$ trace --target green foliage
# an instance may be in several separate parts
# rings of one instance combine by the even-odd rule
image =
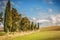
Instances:
[[[39,22],[38,24],[38,30],[39,28]]]
[[[21,23],[21,14],[18,14],[17,10],[14,8],[12,8],[12,31],[17,31],[17,30],[19,26],[20,21]]]
[[[32,21],[31,26],[31,30],[34,30],[34,23]]]
[[[17,10],[14,8],[13,7],[11,11],[10,4],[10,0],[9,0],[6,7],[5,12],[4,25],[4,31],[6,32],[10,31],[8,32],[15,31],[16,31],[18,27],[20,22],[21,22],[21,14],[18,14]]]
[[[0,16],[1,19],[3,14],[3,13],[1,11]]]
[[[1,11],[0,16],[0,22],[4,21],[3,20],[2,15],[3,17],[3,13]]]
[[[6,6],[5,13],[4,18],[5,16],[4,21],[4,31],[6,32],[10,32],[21,31],[21,30],[24,31],[31,30],[35,30],[36,29],[36,25],[34,25],[33,21],[30,26],[30,21],[27,17],[23,17],[22,19],[21,13],[20,15],[15,8],[11,8],[13,9],[11,11],[10,4],[10,0],[9,0]]]
[[[29,30],[30,24],[30,22],[28,18],[27,17],[23,17],[25,18],[22,18],[21,23],[21,30],[25,31]]]
[[[9,0],[6,7],[5,11],[5,15],[3,16],[5,16],[4,21],[4,31],[7,32],[11,31],[12,23],[12,13],[10,11],[10,0]]]
[[[35,23],[34,30],[38,29],[37,28],[37,25]]]

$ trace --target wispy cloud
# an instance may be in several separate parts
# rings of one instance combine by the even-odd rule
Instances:
[[[53,4],[53,1],[52,0],[48,0],[49,5],[50,4]]]
[[[40,19],[36,21],[38,22],[36,23],[39,23],[50,22],[49,20],[45,19]]]
[[[47,1],[47,3],[52,5],[53,4],[54,4],[53,0],[42,0],[45,4]]]
[[[8,1],[2,1],[3,5],[6,6],[7,2]]]
[[[11,1],[11,5],[15,5],[15,3]]]
[[[57,21],[56,18],[57,17],[53,15],[52,14],[51,19],[52,24],[54,24],[55,25]]]
[[[43,23],[49,23],[45,25],[51,24],[49,25],[59,25],[60,19],[60,14],[56,14],[54,15],[50,15],[48,19],[44,18],[46,19],[42,19],[34,17],[30,20],[36,23],[42,23],[43,26]]]
[[[53,25],[56,25],[56,23],[60,22],[60,14],[55,14],[57,15],[51,15],[51,21]]]
[[[0,8],[0,10],[2,13],[5,9],[7,2],[7,0],[3,0],[5,1],[0,1],[0,6],[1,4]]]
[[[50,22],[49,20],[45,19],[40,19],[33,17],[32,20],[33,21],[37,23],[39,23]]]
[[[49,13],[52,13],[53,11],[52,7],[51,9],[50,7],[48,10]]]
[[[0,4],[1,6],[1,1]]]
[[[37,11],[35,12],[40,11],[41,11],[41,8],[37,6],[33,6],[35,7],[30,8],[30,11]]]
[[[11,1],[11,7],[13,7],[19,9],[22,7],[19,5],[21,4],[17,3],[21,1],[13,2],[15,1]]]
[[[35,21],[36,19],[37,18],[33,17],[32,20]]]
[[[2,9],[5,10],[5,8],[6,7],[2,6]]]

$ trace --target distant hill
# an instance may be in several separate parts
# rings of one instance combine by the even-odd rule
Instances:
[[[60,31],[60,26],[47,26],[49,27],[44,27],[39,30],[43,31]]]

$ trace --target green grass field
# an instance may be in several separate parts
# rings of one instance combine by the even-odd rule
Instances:
[[[4,32],[0,32],[0,36],[3,36],[7,33]]]
[[[14,38],[10,38],[7,40],[60,40],[60,31],[45,31],[43,32],[38,32],[26,35],[20,36]]]

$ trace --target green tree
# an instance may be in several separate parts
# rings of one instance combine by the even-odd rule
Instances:
[[[30,24],[30,22],[28,18],[27,17],[23,17],[21,21],[21,29],[22,31],[26,31],[29,30]]]
[[[34,29],[35,31],[37,27],[35,23]]]
[[[1,11],[0,16],[0,22],[4,21],[3,20],[3,16],[2,18],[3,14]]]
[[[39,28],[39,22],[38,24],[38,30]]]
[[[10,30],[14,31],[18,31],[20,26],[19,23],[20,23],[22,18],[20,13],[19,15],[17,11],[15,8],[12,8],[12,29]]]
[[[0,16],[1,19],[3,15],[3,14],[1,11]]]
[[[5,13],[4,17],[5,15],[4,22],[4,31],[7,32],[11,31],[12,23],[12,13],[9,11],[11,11],[10,8],[10,0],[8,0],[8,2],[6,6]]]
[[[34,30],[34,22],[32,22],[31,25],[31,30]]]

